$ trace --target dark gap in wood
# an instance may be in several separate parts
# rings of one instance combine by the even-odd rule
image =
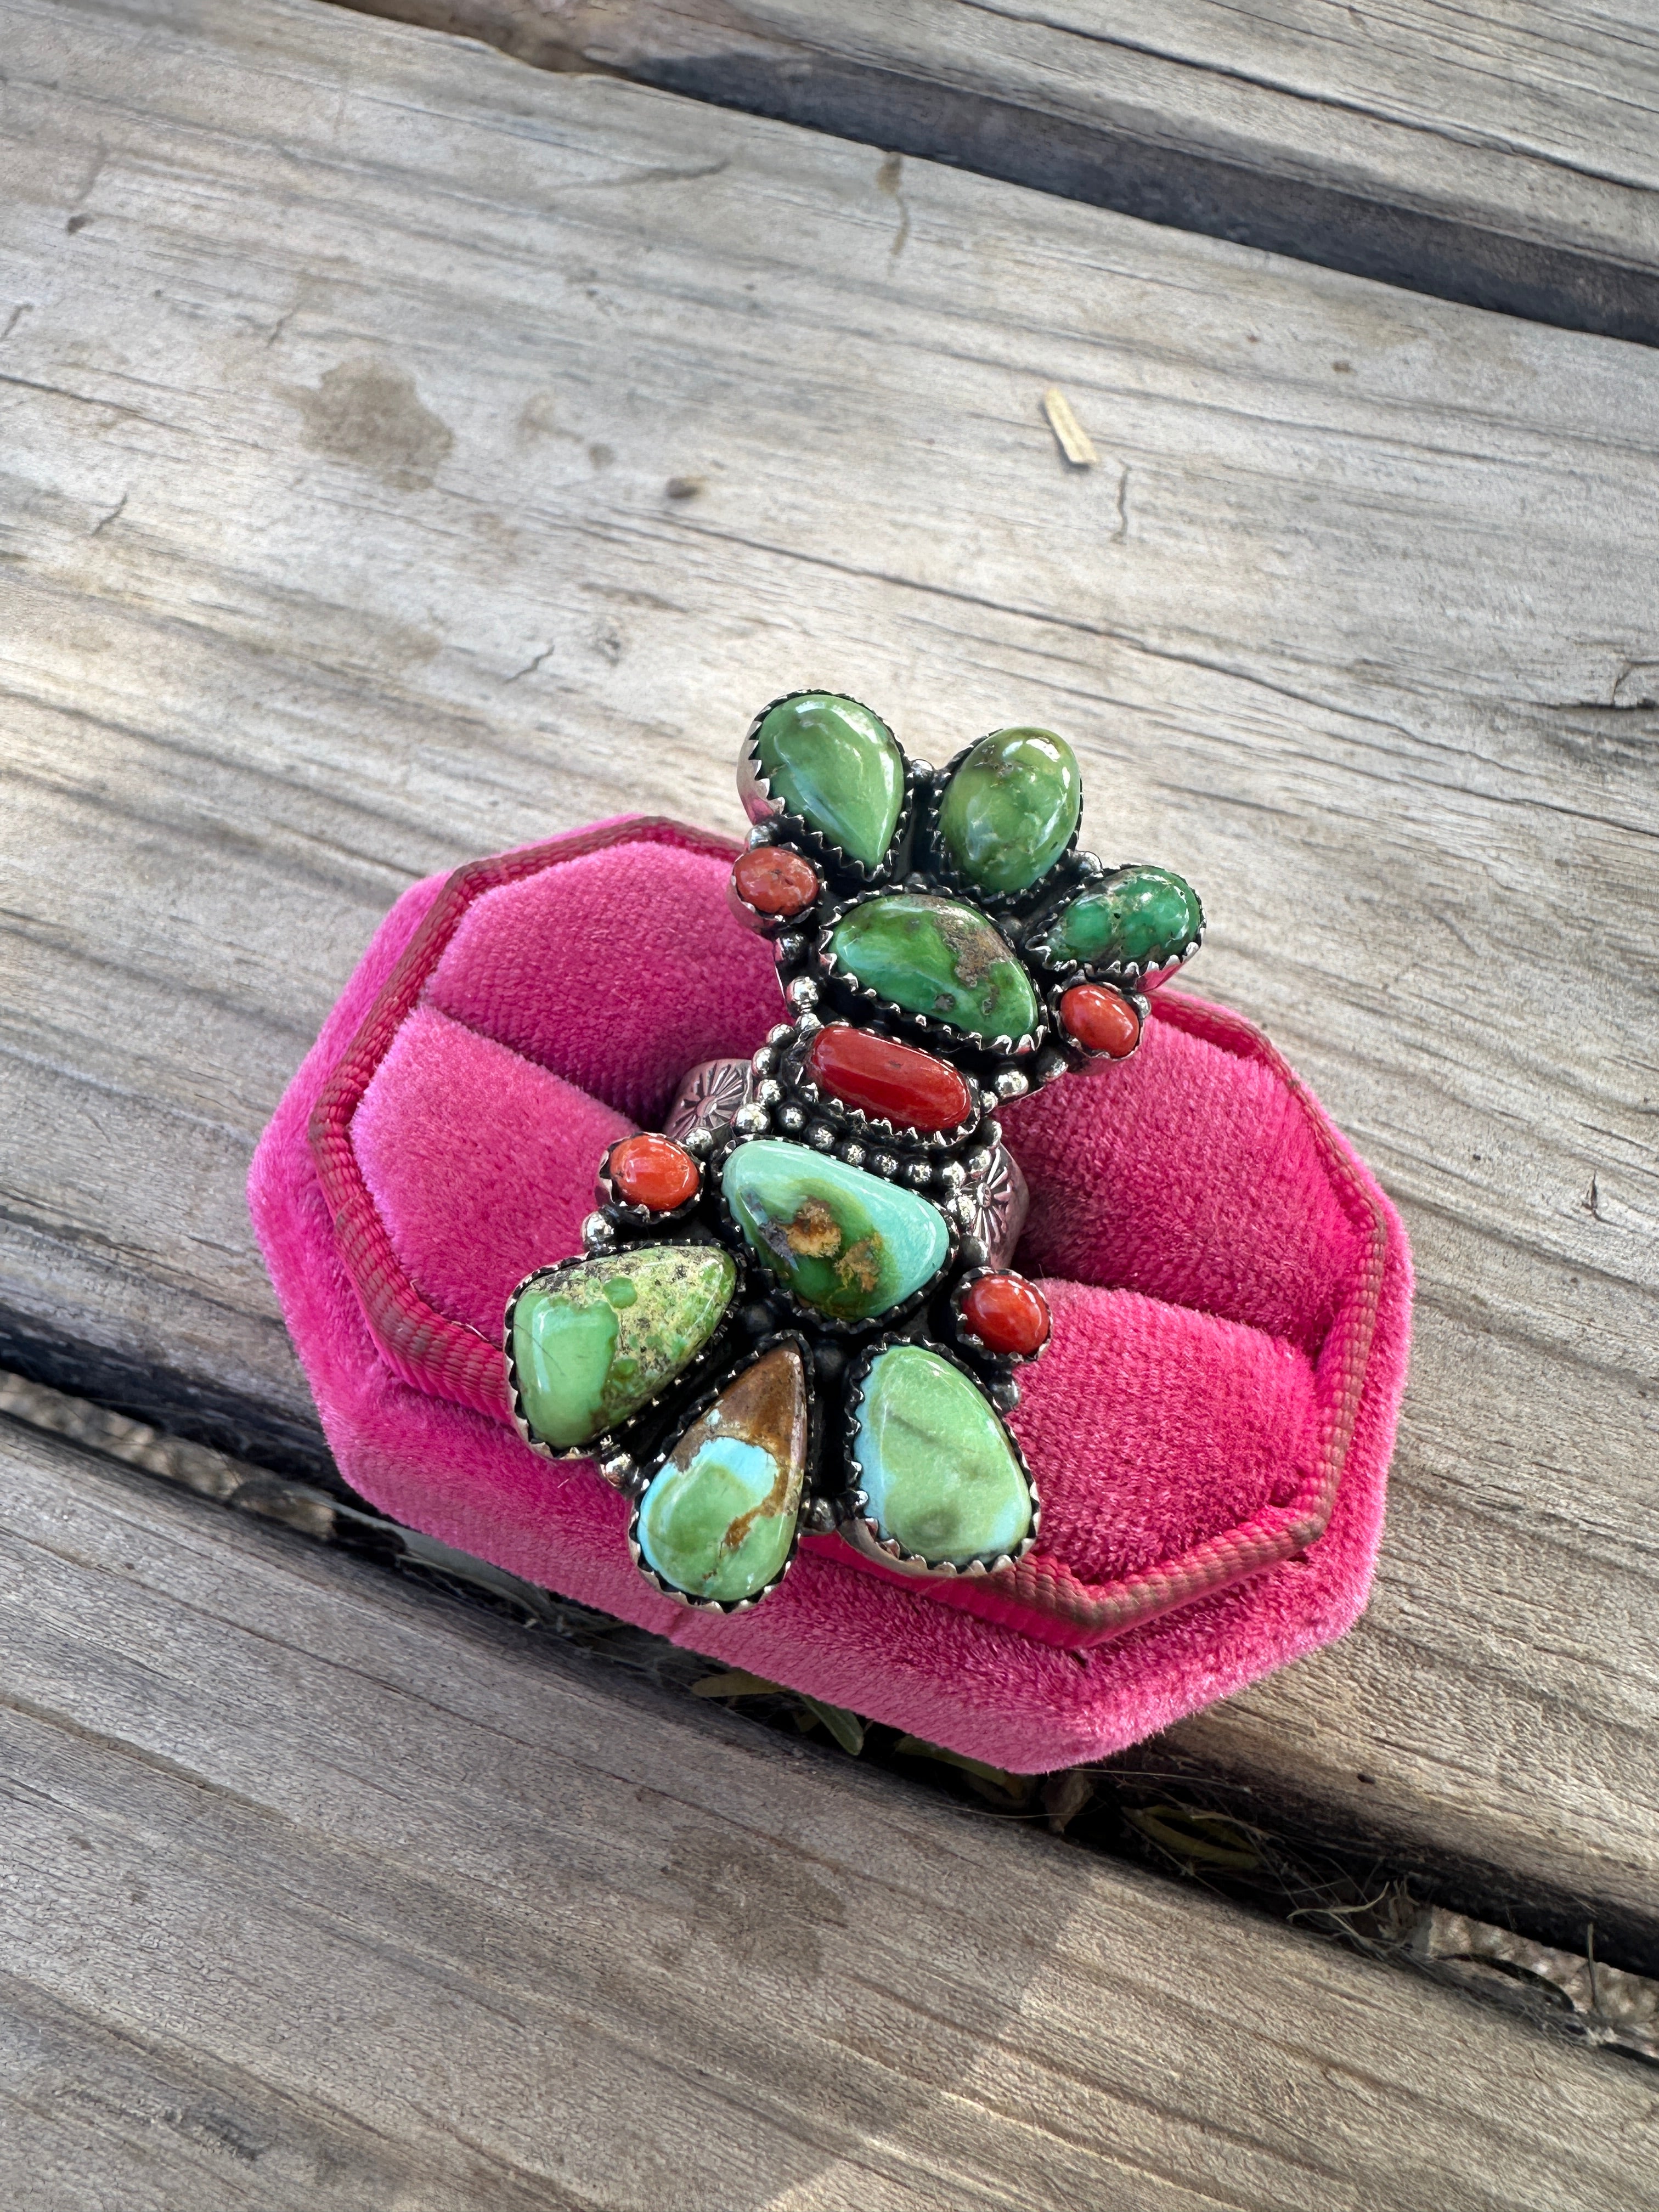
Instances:
[[[281,1411],[207,1387],[183,1370],[168,1369],[131,1352],[41,1334],[28,1317],[0,1306],[0,1367],[34,1382],[283,1476],[344,1490],[318,1423],[285,1416]]]
[[[777,38],[770,47],[699,54],[635,53],[613,62],[606,51],[648,32],[650,9],[601,20],[599,37],[580,11],[531,18],[511,8],[499,13],[456,9],[446,0],[341,0],[359,12],[489,41],[527,64],[553,72],[615,76],[704,102],[805,127],[893,153],[951,166],[1167,227],[1215,237],[1488,312],[1650,346],[1659,344],[1659,270],[1218,156],[971,89],[829,56]],[[672,14],[657,28],[665,40],[674,35]]]
[[[1416,1907],[1439,1906],[1567,1952],[1583,1952],[1589,1938],[1602,1964],[1659,1977],[1659,1921],[1609,1903],[1535,1885],[1519,1895],[1503,1867],[1365,1835],[1329,1807],[1190,1757],[1176,1743],[1154,1737],[1078,1774],[1090,1784],[1086,1802],[1065,1819],[1065,1832],[1080,1847],[1198,1881],[1239,1905],[1328,1936],[1370,1956],[1408,1959],[1408,1921]],[[686,1693],[692,1680],[721,1672],[719,1662],[552,1593],[392,1522],[338,1474],[319,1431],[273,1419],[112,1354],[57,1346],[27,1367],[10,1355],[20,1337],[0,1315],[0,1368],[91,1403],[45,1425],[99,1454],[430,1585],[453,1598],[551,1632],[592,1656]],[[1038,1823],[1060,1807],[1055,1776],[1036,1786],[1030,1802],[996,1809],[958,1769],[899,1753],[897,1730],[870,1725],[864,1757],[916,1783],[979,1804],[990,1816]],[[108,1412],[244,1462],[249,1470],[170,1468],[99,1433],[98,1416]],[[1217,1818],[1248,1835],[1257,1863],[1246,1868],[1199,1863],[1183,1869],[1169,1846],[1167,1813],[1188,1820]],[[763,1723],[794,1731],[803,1701],[782,1691],[775,1700],[742,1705]],[[118,1385],[107,1399],[61,1379],[72,1372]]]
[[[967,170],[1162,225],[1279,253],[1450,301],[1553,325],[1650,345],[1659,344],[1659,273],[1087,124],[963,89],[841,62],[734,54],[638,60],[624,74],[652,87]]]

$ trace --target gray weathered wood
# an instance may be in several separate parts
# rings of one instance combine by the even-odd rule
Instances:
[[[15,1361],[278,1456],[315,1431],[244,1217],[240,1182],[254,1137],[385,906],[419,873],[630,805],[735,824],[732,752],[755,702],[824,679],[877,702],[925,753],[1016,717],[1063,726],[1084,752],[1093,837],[1110,853],[1156,852],[1201,883],[1214,925],[1198,981],[1267,1024],[1322,1092],[1407,1211],[1420,1274],[1418,1347],[1376,1600],[1356,1635],[1177,1732],[1250,1788],[1595,1917],[1604,1948],[1635,1966],[1656,1956],[1656,1264],[1651,1055],[1659,672],[1659,362],[1647,351],[1480,315],[961,175],[597,78],[540,76],[485,52],[296,1],[170,9],[6,2],[0,378],[5,596],[0,1308]],[[1076,406],[1101,465],[1068,471],[1040,410],[1051,383]]]
[[[0,1569],[7,1879],[0,1889],[1,2197],[21,2212],[485,2212],[545,2206],[734,2212],[739,2208],[1267,2208],[1276,2212],[1635,2212],[1659,2203],[1651,2151],[1659,2091],[1646,2075],[1565,2050],[1461,1997],[1062,1844],[890,1784],[781,1739],[662,1692],[1,1422]]]
[[[1304,0],[1180,0],[1152,11],[1128,0],[985,5],[982,0],[348,0],[368,12],[482,38],[542,67],[615,69],[639,80],[1203,232],[1492,308],[1659,343],[1659,26],[1650,6],[1510,5],[1498,11],[1437,0],[1399,0],[1386,11]]]

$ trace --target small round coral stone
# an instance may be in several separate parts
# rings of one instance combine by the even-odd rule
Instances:
[[[991,1352],[1030,1358],[1047,1342],[1051,1330],[1050,1311],[1042,1294],[1023,1277],[1009,1273],[982,1275],[971,1284],[963,1300],[961,1310],[963,1324]]]
[[[929,1131],[952,1128],[967,1119],[974,1100],[965,1079],[950,1064],[925,1051],[843,1024],[830,1024],[816,1033],[806,1061],[813,1079],[842,1103],[898,1127]]]
[[[645,1132],[621,1141],[611,1153],[607,1170],[613,1189],[625,1203],[643,1206],[653,1212],[670,1212],[693,1199],[699,1188],[701,1177],[697,1163],[678,1143],[662,1135]]]
[[[817,872],[801,855],[785,847],[760,847],[744,852],[733,866],[733,884],[741,900],[768,917],[791,919],[805,911],[818,897],[820,884]]]
[[[1133,1051],[1139,1040],[1141,1024],[1138,1012],[1127,997],[1108,986],[1085,983],[1073,986],[1062,995],[1060,1010],[1062,1022],[1069,1036],[1085,1050],[1121,1060]]]

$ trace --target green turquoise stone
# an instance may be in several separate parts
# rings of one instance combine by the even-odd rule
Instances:
[[[1075,960],[1096,968],[1156,969],[1179,957],[1201,933],[1204,920],[1198,896],[1183,879],[1161,868],[1140,864],[1119,870],[1063,907],[1048,928],[1042,950],[1050,959]]]
[[[934,1018],[964,1033],[989,1040],[1004,1036],[1015,1042],[1035,1030],[1039,1020],[1039,1005],[1026,972],[1001,936],[981,914],[963,902],[929,895],[895,891],[856,906],[834,927],[830,950],[858,981],[907,1012]]]
[[[864,1320],[887,1311],[930,1280],[944,1263],[949,1249],[948,1231],[939,1210],[913,1192],[795,1143],[767,1138],[741,1145],[728,1157],[721,1178],[723,1194],[750,1248],[802,1303],[837,1319]]]
[[[958,1368],[923,1346],[902,1344],[878,1355],[864,1383],[854,1450],[868,1502],[866,1516],[906,1551],[935,1565],[988,1563],[1016,1551],[1030,1532],[1033,1512],[1030,1486],[1005,1426],[981,1392]]]
[[[852,699],[823,693],[805,693],[782,702],[766,714],[754,739],[754,750],[772,792],[832,844],[872,869],[882,861],[894,835],[904,795],[904,764],[898,745],[877,716]]]
[[[1041,728],[1017,727],[994,732],[977,742],[949,777],[939,812],[939,841],[957,877],[984,893],[1011,894],[1026,890],[1045,874],[1066,849],[1077,829],[1081,808],[1081,778],[1076,757],[1064,739]]]
[[[687,1427],[642,1495],[635,1535],[642,1557],[665,1583],[690,1596],[732,1603],[753,1598],[776,1577],[790,1554],[806,1470],[809,1401],[804,1364],[795,1346],[785,1344],[763,1355],[730,1383],[714,1405]]]
[[[685,1368],[711,1337],[732,1296],[737,1267],[730,1255],[710,1245],[646,1247],[586,1261],[556,1275],[550,1275],[520,1293],[514,1313],[513,1358],[523,1416],[535,1437],[556,1449],[574,1449],[629,1417]]]

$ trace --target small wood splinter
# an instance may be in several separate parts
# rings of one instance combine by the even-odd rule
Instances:
[[[1070,404],[1058,387],[1049,386],[1044,392],[1042,404],[1045,414],[1067,462],[1078,467],[1091,467],[1098,460],[1095,447],[1077,417]]]

